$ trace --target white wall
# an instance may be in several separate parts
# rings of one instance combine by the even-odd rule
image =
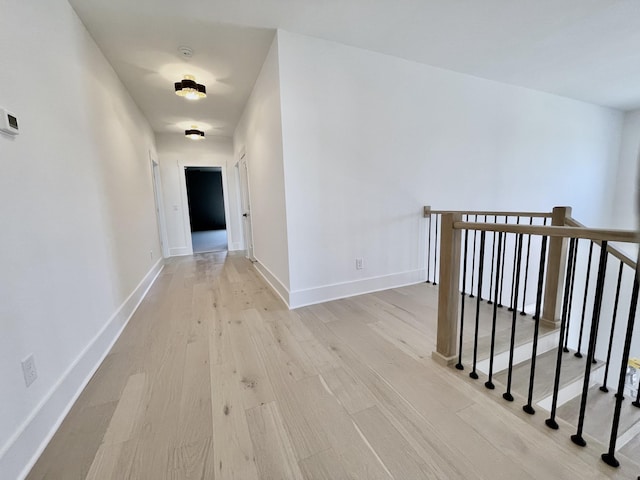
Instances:
[[[254,250],[254,254],[258,262],[258,267],[285,300],[288,301],[289,279],[289,264],[284,182],[280,96],[280,84],[278,68],[278,38],[276,37],[270,49],[234,136],[234,161],[238,161],[244,151],[248,164]]]
[[[188,206],[185,201],[184,166],[203,166],[222,167],[224,197],[227,221],[228,246],[229,250],[241,250],[243,246],[239,212],[238,208],[239,198],[232,165],[233,155],[233,144],[231,138],[223,137],[207,136],[205,140],[195,141],[188,139],[182,134],[156,134],[158,156],[161,173],[169,256],[190,254],[190,235]]]
[[[620,156],[617,171],[611,215],[612,227],[619,228],[634,229],[638,227],[637,197],[638,193],[638,164],[640,157],[640,110],[625,112],[624,122],[620,152]]]
[[[327,41],[280,31],[278,35],[282,108],[284,164],[292,306],[420,280],[424,275],[425,223],[420,217],[422,205],[451,209],[547,210],[556,205],[573,205],[575,217],[593,227],[604,223],[608,213],[623,116],[621,112],[527,89],[489,81]],[[364,258],[364,270],[355,270],[355,257]]]
[[[154,209],[149,152],[154,150],[154,137],[146,121],[66,0],[34,1],[0,0],[0,65],[0,105],[12,110],[19,118],[21,133],[16,139],[0,135],[0,286],[0,479],[16,479],[32,461],[104,355],[159,270],[161,257]],[[39,377],[29,389],[24,386],[20,362],[33,352]]]

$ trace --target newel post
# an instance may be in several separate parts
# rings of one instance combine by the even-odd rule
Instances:
[[[568,239],[559,237],[550,237],[549,242],[548,264],[546,274],[542,316],[541,321],[551,326],[557,326],[560,320],[561,315],[563,288],[566,272],[566,260]],[[551,226],[565,226],[567,218],[571,216],[571,207],[553,207]]]
[[[439,363],[446,365],[452,364],[455,360],[457,352],[457,333],[460,292],[459,284],[460,280],[461,252],[461,231],[453,228],[454,223],[462,220],[462,214],[447,213],[442,215],[441,220],[440,257],[440,267],[438,301],[438,321],[436,350],[432,354],[432,358]]]

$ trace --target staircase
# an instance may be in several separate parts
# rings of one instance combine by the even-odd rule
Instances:
[[[636,232],[589,229],[570,217],[571,208],[557,207],[551,212],[443,212],[424,207],[428,221],[428,281],[438,288],[438,347],[433,356],[436,361],[464,371],[491,390],[503,391],[504,400],[523,403],[525,412],[541,414],[547,426],[558,430],[558,423],[573,425],[572,441],[578,445],[601,444],[602,461],[615,468],[622,462],[633,465],[640,457],[640,397],[636,386],[624,384],[624,373],[629,357],[640,356],[640,335],[633,336],[639,284],[635,279],[636,262],[610,244],[614,241],[636,242]]]

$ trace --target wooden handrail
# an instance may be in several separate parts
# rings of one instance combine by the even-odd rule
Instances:
[[[629,230],[600,229],[575,227],[524,225],[465,222],[458,221],[453,224],[454,229],[464,229],[482,231],[517,233],[555,237],[572,238],[580,238],[598,241],[609,241],[629,243],[638,243],[638,236],[637,232]]]
[[[503,211],[458,210],[435,210],[425,207],[424,212],[424,216],[427,217],[431,214],[444,214],[451,213],[455,214],[472,215],[502,216],[515,217],[519,216],[522,217],[545,218],[551,218],[552,214],[551,212],[525,212],[513,211],[509,212]]]
[[[611,245],[607,245],[607,251],[624,263],[634,269],[637,267],[637,262],[632,259],[626,254],[615,247]],[[572,227],[585,228],[585,225],[571,217],[566,217],[566,224]],[[599,245],[601,245],[601,243],[598,239],[594,241]]]

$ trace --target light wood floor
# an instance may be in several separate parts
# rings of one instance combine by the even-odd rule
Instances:
[[[555,479],[635,478],[640,472],[627,468],[614,470],[599,461],[600,447],[578,448],[569,441],[568,435],[546,429],[536,414],[537,424],[514,406],[505,408],[495,397],[500,396],[469,380],[465,374],[436,365],[430,358],[435,336],[436,288],[423,284],[287,311],[244,257],[213,253],[171,260],[32,471],[28,479],[314,479]]]

